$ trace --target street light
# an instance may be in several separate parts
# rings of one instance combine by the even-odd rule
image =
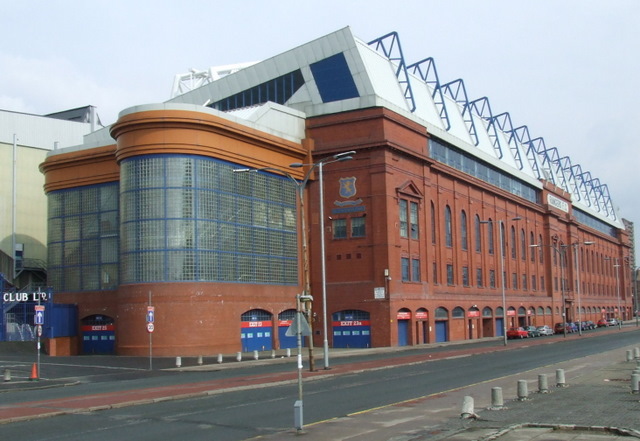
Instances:
[[[562,304],[562,312],[561,316],[563,320],[563,335],[566,339],[567,333],[567,323],[568,317],[566,317],[566,311],[565,288],[565,281],[564,268],[566,264],[566,247],[562,246],[558,247],[552,244],[545,245],[543,244],[533,244],[529,247],[536,248],[546,246],[552,249],[560,255],[561,277],[560,281]]]
[[[614,262],[613,268],[615,269],[616,277],[616,287],[618,306],[618,314],[620,315],[622,314],[621,305],[620,293],[619,278],[619,270],[620,266],[619,262],[619,258],[615,258],[605,257],[604,260],[610,260]],[[621,328],[621,318],[619,315],[618,320],[618,324],[620,330]]]
[[[639,267],[634,266],[634,262],[632,262],[630,256],[626,256],[625,259],[629,265],[631,273],[631,291],[633,298],[633,315],[636,319],[636,327],[640,326],[639,325],[638,307],[637,288],[637,272]]]
[[[318,166],[319,182],[320,225],[321,259],[321,277],[322,295],[323,317],[323,359],[324,369],[329,369],[328,327],[327,324],[327,305],[326,282],[325,242],[325,232],[323,178],[323,165],[335,162],[339,162],[353,159],[354,151],[349,151],[336,154],[312,164],[293,163],[289,167],[297,168],[305,166],[310,167],[307,173],[306,180],[314,168]]]
[[[504,221],[502,220],[495,221],[491,220],[485,221],[480,221],[481,224],[490,224],[492,229],[494,223],[498,223],[499,227],[499,244],[501,255],[501,286],[502,296],[503,318],[503,342],[504,346],[507,346],[507,309],[506,305],[505,276],[505,255],[503,234],[504,226]],[[517,221],[521,220],[520,217],[515,217],[510,220]]]
[[[577,250],[580,245],[585,245],[589,246],[595,243],[591,241],[585,241],[583,242],[577,242],[570,244],[573,248],[574,258],[574,265],[576,269],[577,275],[577,283],[576,290],[578,301],[578,318],[579,326],[578,324],[579,335],[582,336],[582,331],[581,308],[581,293],[580,270],[580,264],[578,256]]]

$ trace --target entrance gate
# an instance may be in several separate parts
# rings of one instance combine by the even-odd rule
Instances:
[[[115,330],[114,319],[105,315],[92,315],[81,320],[82,344],[82,354],[115,354]]]

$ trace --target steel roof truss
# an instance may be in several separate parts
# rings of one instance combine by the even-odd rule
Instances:
[[[432,98],[440,117],[444,124],[445,130],[448,131],[451,127],[438,75],[434,59],[430,57],[406,67],[411,73],[419,75],[422,80],[430,87],[432,88]]]
[[[409,105],[411,113],[415,111],[416,106],[412,91],[409,77],[400,42],[398,34],[395,31],[390,33],[369,42],[369,46],[375,46],[375,50],[383,54],[390,62],[396,66],[395,75],[403,91],[404,97]]]
[[[461,115],[474,145],[478,147],[479,141],[475,125],[469,106],[469,102],[463,80],[461,79],[457,79],[442,86],[443,92],[454,100],[462,109]]]

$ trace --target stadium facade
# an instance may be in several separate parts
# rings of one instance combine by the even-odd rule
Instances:
[[[153,352],[160,356],[199,355],[295,347],[295,339],[285,334],[296,313],[296,297],[310,280],[312,330],[316,346],[326,337],[331,347],[398,346],[502,336],[506,327],[632,316],[633,304],[629,266],[633,260],[630,234],[614,209],[607,186],[520,125],[516,126],[508,113],[493,114],[488,98],[470,100],[462,80],[440,82],[433,58],[409,65],[402,52],[398,34],[392,33],[366,43],[345,28],[260,62],[229,71],[226,76],[212,76],[160,104],[145,104],[123,110],[115,124],[86,136],[82,144],[52,151],[41,165],[48,202],[48,277],[57,302],[78,305],[79,341],[70,341],[71,352],[141,355],[149,354],[149,321],[153,324]],[[334,156],[347,152],[353,160],[333,161]]]

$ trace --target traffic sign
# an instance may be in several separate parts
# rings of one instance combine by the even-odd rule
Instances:
[[[155,311],[155,307],[153,306],[148,306],[147,309],[147,322],[149,323],[153,323],[154,321]]]
[[[147,323],[147,330],[149,333],[153,333],[154,329],[154,324],[150,322],[151,323]]]
[[[35,305],[35,309],[34,322],[35,325],[44,325],[44,318],[45,306],[41,305]]]

